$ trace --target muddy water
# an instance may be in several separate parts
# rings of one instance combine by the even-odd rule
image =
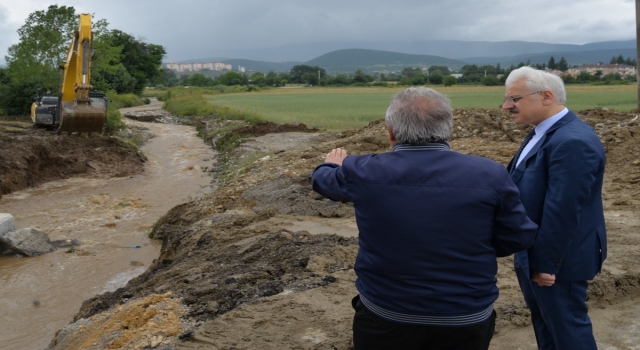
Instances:
[[[13,214],[17,228],[36,227],[48,233],[51,240],[78,239],[82,244],[73,250],[62,248],[52,253],[34,258],[0,256],[0,349],[44,349],[57,331],[70,322],[79,309],[83,301],[97,294],[114,290],[125,285],[127,281],[143,272],[158,255],[160,246],[146,236],[156,220],[173,207],[212,190],[211,179],[202,169],[211,166],[215,155],[196,135],[192,127],[173,125],[130,122],[148,128],[155,136],[142,149],[149,159],[143,174],[125,178],[103,179],[88,179],[76,178],[48,183],[40,187],[7,195],[0,199],[0,212]]]

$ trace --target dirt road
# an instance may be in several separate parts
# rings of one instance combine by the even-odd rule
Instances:
[[[99,150],[106,160],[99,162],[89,158],[74,161],[89,163],[90,173],[54,181],[32,188],[10,193],[0,198],[0,211],[12,214],[15,218],[17,228],[36,227],[47,232],[51,240],[66,239],[78,239],[82,245],[67,251],[63,249],[37,258],[0,257],[0,349],[43,349],[48,345],[57,330],[69,323],[78,311],[83,301],[93,296],[122,287],[131,279],[143,273],[159,255],[160,245],[147,237],[152,225],[170,209],[211,191],[211,178],[203,169],[210,168],[216,154],[196,136],[194,127],[127,121],[155,136],[141,148],[148,159],[142,173],[122,170],[118,176],[99,177],[93,175],[124,166],[103,154],[118,151],[105,148]],[[33,136],[47,146],[51,141],[42,138],[57,138],[59,143],[74,142],[75,147],[82,147],[83,141],[76,136],[57,136],[39,132]],[[13,134],[1,134],[0,139],[9,143]],[[142,106],[133,109],[160,108],[157,102],[149,106]],[[20,156],[17,161],[27,163],[34,161]],[[46,162],[43,158],[47,153],[41,152],[38,161]],[[84,141],[85,146],[91,143],[94,137]]]

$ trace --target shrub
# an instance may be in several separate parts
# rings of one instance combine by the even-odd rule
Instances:
[[[113,107],[109,107],[107,114],[107,124],[106,128],[105,133],[110,134],[114,134],[118,131],[126,128],[127,127],[124,121],[124,117],[122,115],[117,109]]]
[[[117,94],[114,92],[108,92],[107,94],[110,104],[110,108],[116,108],[114,109],[120,108],[138,106],[145,104],[142,98],[136,95],[131,93],[125,94]]]

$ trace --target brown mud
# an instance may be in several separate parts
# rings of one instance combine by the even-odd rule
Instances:
[[[389,149],[383,121],[376,121],[361,129],[336,133],[301,133],[269,134],[244,141],[233,156],[237,159],[253,159],[251,152],[261,152],[260,157],[246,164],[213,193],[173,208],[154,226],[153,236],[163,242],[160,255],[145,272],[114,292],[108,292],[85,301],[73,323],[61,330],[49,346],[53,349],[67,349],[78,343],[89,349],[351,349],[351,299],[355,294],[353,265],[357,251],[357,232],[352,205],[329,201],[313,192],[310,185],[311,173],[331,148],[343,147],[351,154],[380,153]],[[635,112],[623,113],[601,108],[577,113],[597,131],[607,152],[607,165],[603,197],[609,237],[609,255],[602,272],[590,285],[588,294],[595,335],[601,349],[637,349],[640,342],[640,264],[640,147],[640,124]],[[516,150],[528,128],[516,126],[501,110],[457,109],[454,118],[454,138],[450,143],[454,151],[488,157],[506,165]],[[523,301],[511,266],[513,258],[500,258],[498,282],[502,294],[496,303],[498,322],[491,349],[536,349],[528,311]]]

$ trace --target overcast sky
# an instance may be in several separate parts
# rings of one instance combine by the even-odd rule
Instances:
[[[635,39],[635,3],[631,0],[547,0],[525,1],[499,0],[302,0],[106,0],[63,1],[21,0],[0,0],[0,63],[3,63],[9,46],[18,42],[17,29],[22,26],[30,13],[46,9],[52,4],[73,6],[77,13],[93,13],[96,19],[106,19],[111,28],[144,38],[146,42],[164,46],[167,52],[166,62],[208,57],[226,57],[235,50],[262,48],[274,48],[290,44],[325,42],[371,41],[423,41],[440,39],[474,41],[508,41],[512,40],[553,43],[576,44],[615,40]]]

